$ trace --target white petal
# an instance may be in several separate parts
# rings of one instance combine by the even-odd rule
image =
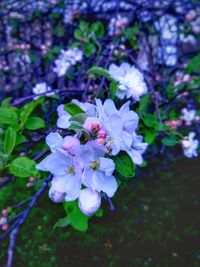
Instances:
[[[101,198],[100,194],[95,191],[94,191],[91,189],[87,188],[82,190],[81,189],[78,201],[78,204],[80,209],[85,215],[90,216],[94,213],[100,208],[101,202]]]
[[[58,118],[57,122],[57,126],[58,128],[67,129],[70,125],[70,121],[68,120],[72,117],[70,115],[66,114],[67,115],[63,115]]]
[[[107,175],[105,176],[109,176],[112,175],[113,172],[115,168],[115,164],[112,159],[101,157],[99,159],[100,164],[100,168],[99,169]]]
[[[50,148],[52,152],[55,152],[55,150],[57,147],[61,147],[63,142],[63,138],[62,137],[60,134],[55,132],[56,133],[51,133],[46,136],[46,142],[47,144]]]
[[[108,195],[110,197],[112,197],[115,193],[117,189],[117,184],[116,180],[114,176],[106,176],[103,172],[99,171],[95,171],[93,174],[92,179],[93,184],[96,191],[100,192],[102,191]]]

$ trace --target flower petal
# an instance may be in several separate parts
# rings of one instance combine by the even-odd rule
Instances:
[[[115,193],[117,189],[117,184],[116,180],[114,176],[106,176],[103,172],[99,171],[95,171],[93,174],[92,178],[92,182],[96,191],[100,192],[102,191],[108,195],[110,197],[112,197]]]

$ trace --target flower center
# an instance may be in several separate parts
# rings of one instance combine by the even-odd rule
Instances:
[[[98,170],[100,165],[101,164],[97,161],[94,161],[90,163],[90,167],[95,170]]]
[[[68,166],[67,168],[67,172],[70,174],[75,174],[74,168],[72,166]]]

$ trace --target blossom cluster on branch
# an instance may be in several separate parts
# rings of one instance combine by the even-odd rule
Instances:
[[[108,98],[103,104],[100,99],[96,99],[96,105],[88,103],[81,103],[75,100],[68,104],[58,106],[58,115],[57,126],[63,129],[72,130],[72,134],[65,134],[63,131],[63,137],[57,132],[51,132],[46,138],[46,142],[52,153],[35,166],[40,170],[50,172],[54,175],[49,192],[49,196],[54,202],[71,201],[78,199],[79,208],[85,214],[89,216],[96,212],[99,208],[101,203],[101,194],[103,193],[112,198],[116,191],[118,186],[117,178],[115,174],[116,171],[124,171],[117,168],[122,168],[118,162],[117,157],[123,161],[123,157],[119,156],[121,152],[125,154],[126,158],[131,159],[132,169],[134,164],[142,164],[143,160],[142,155],[147,147],[147,143],[142,142],[142,136],[136,134],[139,119],[137,114],[129,108],[130,102],[127,102],[118,110],[112,100]],[[131,168],[127,164],[126,168]]]

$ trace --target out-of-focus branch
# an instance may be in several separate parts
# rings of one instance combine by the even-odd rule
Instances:
[[[17,236],[21,226],[23,224],[27,217],[30,212],[35,205],[46,189],[48,185],[52,178],[52,175],[49,175],[43,183],[39,190],[36,193],[32,198],[32,199],[28,207],[29,208],[26,208],[20,217],[17,221],[14,228],[10,233],[9,244],[7,262],[5,266],[6,267],[13,267],[14,251],[16,243]]]

